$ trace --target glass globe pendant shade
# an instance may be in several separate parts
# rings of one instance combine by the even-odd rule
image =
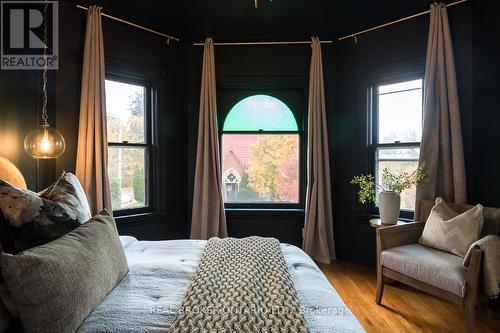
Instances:
[[[44,124],[29,132],[25,138],[24,143],[24,147],[27,154],[34,158],[41,159],[49,159],[56,158],[62,154],[63,154],[66,148],[66,144],[64,139],[60,132],[46,124]]]

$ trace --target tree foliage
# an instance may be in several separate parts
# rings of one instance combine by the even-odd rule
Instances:
[[[297,153],[292,153],[289,157],[284,160],[281,165],[281,172],[278,179],[277,196],[281,201],[285,201],[298,202],[299,190],[299,172],[298,168],[299,162]]]
[[[133,180],[133,187],[134,199],[139,202],[144,202],[145,200],[145,185],[144,170],[140,168],[136,168],[134,171]]]
[[[250,148],[250,158],[251,162],[247,171],[248,175],[248,187],[259,195],[263,200],[297,201],[298,197],[298,191],[293,189],[293,180],[297,179],[298,173],[297,167],[298,161],[298,137],[295,135],[261,135],[257,140]]]
[[[109,156],[109,165],[108,169],[110,180],[113,207],[117,208],[121,208],[122,204],[122,190],[129,189],[133,190],[134,199],[139,202],[143,202],[145,198],[144,187],[144,150],[139,148],[108,148]],[[140,143],[144,142],[144,93],[137,93],[129,97],[129,101],[127,109],[123,111],[125,116],[108,115],[107,122],[108,132],[108,142],[123,142]]]
[[[113,209],[117,209],[121,208],[121,190],[120,181],[116,174],[110,174],[109,177],[110,186],[111,198],[111,204]]]

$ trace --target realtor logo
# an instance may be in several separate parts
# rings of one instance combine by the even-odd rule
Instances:
[[[58,1],[1,1],[1,70],[38,70],[43,69],[46,62],[48,69],[58,69]],[[47,28],[47,44],[44,40],[44,20],[46,20]],[[48,5],[46,14],[44,17],[44,10],[46,2]],[[44,57],[44,49],[46,49],[46,57]]]

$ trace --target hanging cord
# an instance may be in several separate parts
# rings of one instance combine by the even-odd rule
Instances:
[[[48,38],[48,22],[47,24],[48,18],[48,3],[49,2],[45,1],[43,17],[44,27],[43,33],[44,43],[43,58],[44,58],[43,81],[43,95],[42,114],[41,119],[42,117],[42,126],[49,126],[48,119],[47,108],[48,92],[47,94],[48,66],[47,60]]]

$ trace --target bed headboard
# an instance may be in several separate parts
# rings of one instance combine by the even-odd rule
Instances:
[[[0,156],[0,179],[5,180],[17,187],[25,189],[27,188],[25,180],[22,174],[16,166],[6,158]]]

